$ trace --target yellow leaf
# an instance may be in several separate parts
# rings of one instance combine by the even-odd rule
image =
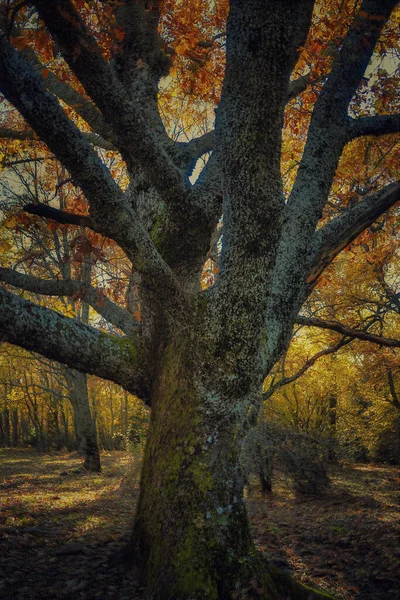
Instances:
[[[2,241],[0,241],[0,253],[5,253],[11,249],[12,247],[10,243],[4,240]]]

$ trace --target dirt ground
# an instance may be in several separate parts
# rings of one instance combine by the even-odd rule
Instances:
[[[141,594],[135,579],[110,560],[128,539],[138,491],[138,463],[124,451],[102,454],[103,472],[99,475],[87,475],[79,471],[80,459],[74,454],[58,454],[41,456],[29,450],[0,449],[0,600],[140,600]],[[264,497],[257,490],[255,479],[250,487],[247,500],[256,542],[273,564],[294,574],[297,579],[329,591],[338,599],[355,600],[400,600],[400,538],[399,507],[400,503],[398,470],[392,467],[344,465],[333,470],[331,490],[322,498],[296,498],[291,491],[290,483],[279,471],[275,477],[274,492]]]

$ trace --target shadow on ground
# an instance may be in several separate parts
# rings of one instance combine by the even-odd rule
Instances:
[[[141,594],[133,575],[125,572],[114,559],[128,539],[138,493],[139,464],[124,452],[115,452],[102,455],[103,472],[94,476],[77,472],[81,460],[74,454],[37,455],[30,450],[0,450],[0,599],[8,600],[140,600]],[[338,599],[353,600],[399,600],[400,581],[399,518],[398,479],[394,467],[346,466],[332,471],[332,486],[326,496],[318,499],[309,497],[297,498],[292,493],[289,481],[279,471],[275,476],[274,493],[264,496],[258,493],[254,479],[247,501],[257,545],[264,550],[272,564],[293,574],[296,579],[327,589]]]

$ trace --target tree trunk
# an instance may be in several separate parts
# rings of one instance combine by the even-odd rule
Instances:
[[[87,375],[65,367],[63,373],[67,383],[69,391],[69,397],[73,408],[75,429],[76,433],[78,452],[84,456],[84,469],[91,472],[100,472],[101,468],[96,429],[90,410],[87,386]]]
[[[5,445],[5,432],[3,419],[3,415],[1,411],[0,412],[0,447],[6,446]]]
[[[21,435],[21,439],[22,445],[23,445],[27,444],[29,432],[29,419],[27,418],[26,417],[24,413],[22,411],[20,419]]]
[[[242,430],[240,419],[221,418],[216,421],[210,410],[204,408],[204,398],[194,376],[194,368],[183,352],[170,350],[166,352],[154,390],[152,415],[143,464],[141,490],[129,552],[134,558],[137,570],[146,587],[145,597],[155,599],[229,599],[236,590],[239,597],[277,598],[277,592],[252,542],[246,509],[243,498],[243,481],[238,462]]]
[[[12,446],[16,448],[19,444],[19,432],[18,428],[19,424],[19,419],[18,410],[17,408],[13,408],[11,413],[12,429]]]
[[[64,408],[62,404],[60,404],[60,413],[62,425],[62,431],[63,429],[62,438],[63,444],[67,449],[69,452],[72,448],[71,441],[70,439],[68,423],[68,414],[65,413]]]
[[[53,397],[53,405],[52,414],[54,429],[54,441],[56,450],[60,451],[62,448],[62,436],[60,428],[59,417],[59,407],[58,403],[57,398]]]
[[[328,455],[328,462],[337,462],[337,455],[336,448],[337,444],[336,439],[337,412],[337,398],[335,394],[334,394],[329,397],[329,410],[328,414],[329,422]]]
[[[271,472],[260,471],[259,475],[260,483],[260,488],[262,493],[268,493],[272,492],[272,470],[271,468]]]
[[[3,418],[4,440],[4,444],[6,447],[10,447],[11,443],[10,430],[10,417],[9,410],[10,409],[6,408],[3,411]]]

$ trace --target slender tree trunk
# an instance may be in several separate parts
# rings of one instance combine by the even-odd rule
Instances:
[[[27,443],[28,436],[29,430],[29,418],[28,420],[22,411],[20,419],[21,435],[21,441],[23,445]]]
[[[329,397],[329,410],[328,414],[329,424],[328,452],[328,462],[337,462],[336,441],[336,434],[337,412],[337,398],[335,394],[334,394]]]
[[[10,447],[11,443],[10,428],[10,415],[9,410],[10,409],[6,408],[3,411],[3,418],[4,440],[4,444],[6,447]]]
[[[0,410],[0,447],[6,446],[5,445],[5,436],[4,421],[2,412]]]
[[[100,458],[97,440],[96,430],[90,409],[87,386],[87,375],[65,367],[63,371],[69,390],[69,396],[73,409],[78,451],[84,456],[84,468],[89,471],[93,472],[97,472],[101,471]]]
[[[113,396],[111,392],[109,395],[110,421],[110,444],[111,448],[113,447],[114,427],[114,415]]]
[[[19,444],[19,419],[18,410],[19,409],[15,408],[11,411],[12,433],[12,446],[16,448]]]
[[[53,404],[52,415],[54,428],[55,446],[59,452],[62,448],[62,436],[60,428],[59,417],[59,404],[57,398],[53,396]]]
[[[127,436],[128,434],[129,419],[128,402],[128,395],[127,391],[124,391],[124,435]]]
[[[63,444],[69,451],[71,447],[68,424],[68,417],[64,410],[64,406],[60,405],[60,414],[62,426],[62,438]]]
[[[270,471],[271,472],[261,471],[260,471],[259,475],[261,492],[264,494],[264,493],[268,493],[272,492],[272,467]]]

